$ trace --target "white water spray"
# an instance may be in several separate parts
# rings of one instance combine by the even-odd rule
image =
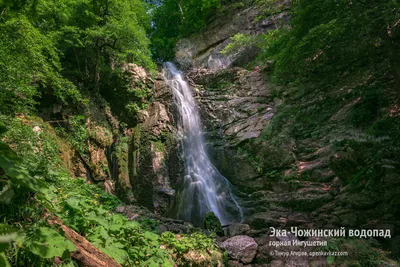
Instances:
[[[177,69],[174,64],[169,62],[165,64],[164,73],[165,80],[167,84],[171,89],[173,93],[175,104],[179,113],[178,131],[181,136],[184,156],[184,161],[185,169],[182,188],[177,195],[177,202],[176,209],[177,217],[194,223],[201,224],[206,214],[212,211],[220,220],[222,224],[228,224],[237,221],[243,221],[243,212],[231,190],[229,182],[225,177],[220,174],[216,168],[210,161],[205,149],[201,126],[199,113],[189,85],[182,77],[182,72]]]

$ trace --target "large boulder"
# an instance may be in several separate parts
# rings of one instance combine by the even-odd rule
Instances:
[[[228,239],[222,243],[220,245],[221,248],[227,250],[231,258],[235,260],[239,260],[241,262],[245,264],[251,263],[256,255],[257,253],[257,248],[258,246],[255,240],[251,237],[243,235],[239,235],[241,236],[236,236]]]

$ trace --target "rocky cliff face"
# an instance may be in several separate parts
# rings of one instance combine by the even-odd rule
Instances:
[[[249,165],[238,152],[238,148],[249,140],[259,137],[274,115],[275,105],[269,89],[258,71],[249,71],[239,68],[234,68],[216,72],[205,69],[195,69],[187,74],[194,83],[198,93],[197,99],[198,99],[208,141],[208,149],[216,167],[236,186],[245,192],[248,187],[260,187],[259,183],[260,175],[253,166]]]
[[[247,4],[242,4],[235,8],[231,8],[213,18],[212,23],[208,26],[206,31],[192,37],[180,40],[177,45],[175,59],[182,69],[195,68],[201,67],[211,70],[219,70],[235,64],[241,64],[246,61],[250,60],[256,56],[257,49],[253,48],[249,48],[239,54],[231,55],[222,55],[220,52],[230,43],[230,38],[239,33],[257,35],[276,28],[275,22],[277,19],[286,18],[287,14],[286,12],[255,21],[260,14],[260,10],[254,6],[250,6],[247,8],[242,8]]]
[[[399,162],[393,156],[396,150],[391,144],[389,137],[377,138],[348,123],[347,119],[357,101],[341,102],[336,100],[344,98],[346,94],[340,91],[332,92],[330,96],[316,98],[312,95],[305,94],[294,100],[289,94],[281,99],[271,97],[271,86],[258,71],[248,71],[236,68],[216,72],[202,70],[192,71],[189,75],[196,84],[200,84],[198,96],[210,142],[211,155],[222,173],[244,192],[249,193],[252,205],[257,202],[257,210],[248,209],[248,222],[255,227],[303,225],[313,224],[352,227],[385,225],[393,229],[399,222],[395,219],[398,211],[395,203],[399,193],[396,186],[400,178],[397,171]],[[380,160],[372,160],[373,150],[391,150],[383,153]],[[312,114],[303,114],[302,118],[293,118],[297,108]],[[335,101],[335,107],[330,110],[320,110],[327,105],[332,105],[331,101]],[[273,129],[280,123],[279,131]],[[361,178],[367,171],[372,173]],[[317,111],[321,114],[311,115]],[[380,222],[374,222],[378,217]]]
[[[239,55],[225,57],[219,53],[230,41],[230,37],[239,32],[258,34],[272,26],[268,21],[253,23],[258,11],[253,7],[239,12],[229,21],[217,21],[203,34],[178,42],[176,60],[185,68],[189,68],[187,75],[195,89],[209,143],[208,148],[215,165],[237,188],[242,204],[247,210],[247,223],[259,234],[267,231],[268,227],[285,227],[296,226],[309,228],[344,227],[348,228],[391,229],[392,239],[378,240],[396,257],[400,257],[399,242],[400,212],[399,208],[400,190],[400,157],[397,138],[393,135],[400,113],[396,106],[382,105],[376,110],[368,98],[362,98],[357,90],[361,83],[374,83],[367,78],[349,79],[328,92],[318,88],[302,89],[277,87],[269,81],[271,63],[253,70],[247,70],[235,66]],[[265,260],[260,248],[255,260],[271,262],[271,258]],[[364,126],[373,121],[377,126],[370,128]],[[265,246],[265,240],[259,242],[259,247]],[[383,134],[381,127],[388,127]]]
[[[135,114],[127,112],[123,106],[132,99],[113,99],[109,105],[99,94],[94,94],[89,97],[89,102],[80,112],[85,115],[69,124],[71,128],[70,138],[76,145],[75,149],[65,149],[64,161],[72,173],[78,177],[86,177],[92,183],[101,184],[108,193],[116,195],[127,204],[137,204],[143,206],[156,213],[166,216],[172,204],[178,180],[183,170],[179,145],[176,134],[172,95],[169,89],[165,86],[161,73],[156,77],[152,77],[141,67],[131,64],[124,69],[131,82],[131,87],[125,92],[120,92],[121,95],[130,94],[135,94],[135,90],[152,91],[152,101],[145,110],[141,110]],[[67,110],[62,110],[63,117],[74,118]],[[129,125],[125,120],[134,120]],[[117,111],[118,116],[112,111]]]
[[[349,123],[352,109],[357,107],[357,100],[339,101],[346,98],[347,93],[339,88],[331,92],[325,97],[310,93],[300,93],[301,98],[292,91],[273,97],[277,90],[283,89],[274,87],[268,80],[268,68],[250,71],[239,68],[231,68],[218,71],[212,71],[205,69],[192,69],[188,74],[188,78],[194,82],[198,102],[201,108],[205,129],[208,139],[208,149],[214,163],[223,175],[229,179],[238,190],[237,194],[246,210],[246,222],[253,229],[247,234],[255,238],[259,247],[253,263],[270,262],[282,266],[286,264],[321,264],[326,260],[322,259],[310,263],[308,258],[283,261],[268,255],[271,248],[266,240],[269,227],[289,228],[293,226],[311,228],[382,229],[391,229],[392,239],[380,240],[385,248],[391,250],[394,255],[399,255],[398,245],[399,238],[395,229],[400,226],[398,204],[399,194],[398,187],[400,179],[398,155],[397,149],[389,137],[376,137]],[[374,151],[379,151],[380,159],[374,158]],[[353,246],[363,246],[366,250],[369,246],[361,243]],[[237,262],[232,262],[231,266],[236,266]]]
[[[164,82],[160,75],[154,85],[154,101],[147,111],[148,115],[142,124],[138,125],[135,130],[137,133],[134,138],[133,147],[135,171],[131,174],[131,183],[135,185],[135,190],[141,203],[145,204],[148,208],[164,215],[168,213],[173,202],[178,179],[180,178],[183,170],[180,148],[180,144],[176,133],[172,96],[171,92]]]

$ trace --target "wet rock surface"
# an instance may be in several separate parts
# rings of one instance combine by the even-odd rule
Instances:
[[[176,187],[183,168],[180,153],[180,147],[176,132],[172,94],[167,86],[164,82],[163,78],[160,74],[154,84],[154,94],[155,100],[147,110],[148,116],[143,123],[138,125],[135,129],[136,133],[134,137],[132,152],[134,160],[132,168],[134,169],[130,175],[131,183],[135,185],[134,192],[136,192],[138,200],[142,203],[149,209],[161,215],[165,215],[170,211],[171,205],[175,197]]]

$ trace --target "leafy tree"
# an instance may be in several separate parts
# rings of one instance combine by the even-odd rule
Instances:
[[[65,75],[88,88],[98,91],[101,86],[107,86],[107,79],[115,69],[121,68],[124,63],[129,62],[136,63],[149,69],[154,68],[149,49],[149,41],[146,35],[146,31],[150,26],[150,19],[141,1],[137,0],[97,0],[93,1],[85,0],[74,1],[64,0],[60,3],[46,2],[40,3],[37,8],[41,23],[39,27],[53,37],[64,57],[63,64],[65,68]],[[100,79],[105,81],[102,85]]]
[[[45,94],[51,96],[49,104],[56,101],[65,104],[81,100],[80,94],[76,87],[82,90],[96,91],[107,90],[110,86],[110,77],[121,72],[123,65],[130,62],[143,66],[150,70],[154,69],[149,48],[150,42],[145,33],[150,27],[150,18],[141,0],[91,0],[61,0],[56,2],[45,0],[21,0],[19,1],[1,1],[0,6],[0,84],[0,112],[9,114],[33,111],[40,100],[40,96]]]
[[[34,96],[39,95],[40,91],[50,88],[54,91],[54,95],[61,101],[74,100],[78,100],[79,93],[71,82],[61,76],[59,72],[61,68],[58,54],[53,42],[34,27],[25,16],[19,16],[6,21],[6,22],[0,25],[0,104],[0,112],[7,114],[11,114],[17,112],[25,112],[31,110],[35,104]]]
[[[157,61],[170,60],[174,57],[174,47],[179,39],[190,35],[196,33],[205,28],[208,18],[221,6],[221,2],[218,0],[161,0],[159,1],[150,1],[153,5],[151,10],[153,21],[153,26],[150,32],[152,43],[151,47],[152,47],[153,56]]]

